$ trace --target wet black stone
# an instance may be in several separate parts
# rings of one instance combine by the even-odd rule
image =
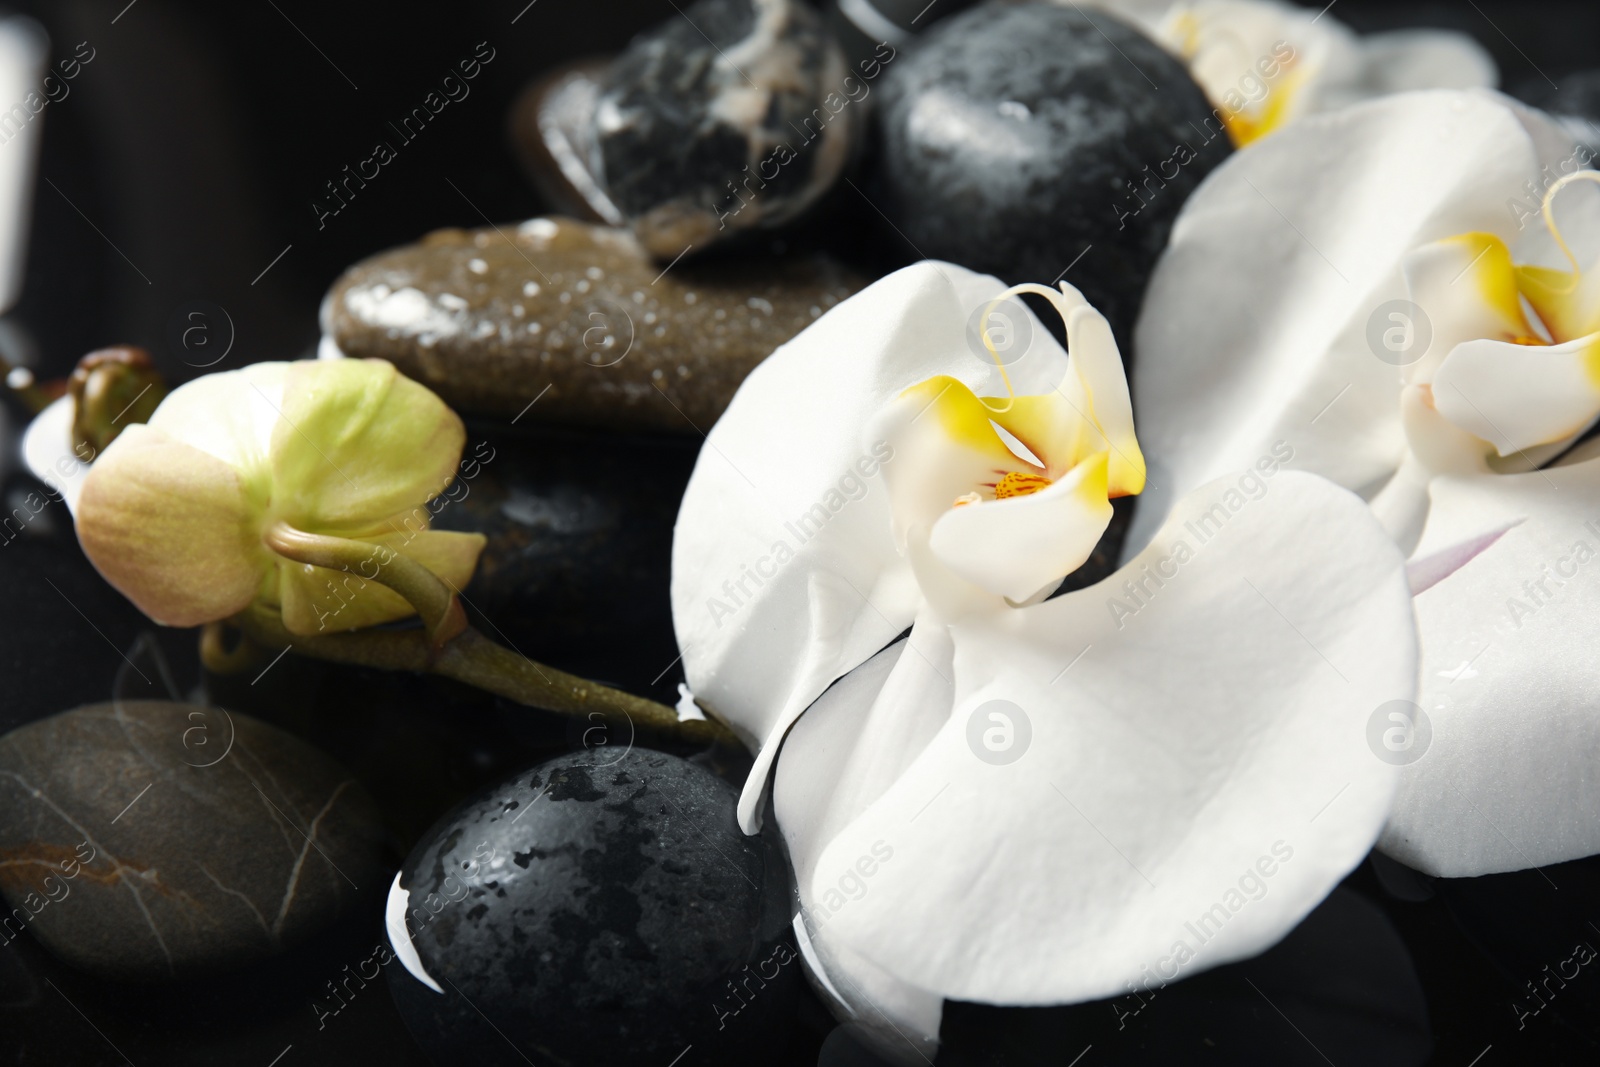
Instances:
[[[375,805],[344,770],[309,744],[240,713],[167,702],[126,701],[84,707],[25,726],[0,738],[0,892],[7,908],[0,918],[0,941],[10,942],[25,932],[68,963],[104,978],[141,980],[182,978],[235,967],[279,953],[323,930],[382,888],[383,838]]]
[[[691,243],[701,246],[752,226],[772,226],[794,217],[837,179],[858,137],[862,117],[847,96],[845,58],[816,11],[797,0],[702,0],[638,36],[601,79],[595,113],[595,148],[606,193],[654,255],[674,258]]]
[[[887,69],[874,146],[879,160],[873,196],[919,257],[945,259],[1016,282],[1050,283],[1063,275],[1106,315],[1126,347],[1147,281],[1181,205],[1202,178],[1230,152],[1228,139],[1206,98],[1178,60],[1131,27],[1103,12],[1040,2],[981,5],[938,24]]]
[[[483,632],[538,661],[672,703],[676,699],[677,655],[667,585],[673,524],[698,449],[679,439],[550,432],[523,434],[498,426],[473,424],[466,452],[469,464],[451,491],[460,497],[440,509],[435,527],[484,533],[489,541],[466,595],[471,610],[484,616]]]
[[[445,991],[438,994],[403,969],[390,967],[391,990],[416,1039],[441,1064],[599,1063],[616,1065],[712,1064],[762,1062],[764,1049],[782,1048],[801,985],[799,961],[787,919],[787,882],[782,860],[765,838],[744,837],[735,825],[736,790],[696,764],[655,751],[582,752],[543,764],[483,793],[443,819],[410,854],[400,880],[409,895],[408,928],[424,969]]]

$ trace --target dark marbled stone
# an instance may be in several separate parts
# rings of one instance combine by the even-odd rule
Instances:
[[[608,65],[605,59],[590,58],[567,64],[533,81],[518,95],[509,117],[510,140],[524,170],[552,211],[585,221],[620,227],[628,222],[606,193],[599,173],[593,118]]]
[[[308,744],[245,715],[168,702],[131,701],[78,708],[0,736],[0,890],[8,910],[0,923],[7,942],[23,930],[74,966],[108,978],[165,979],[229,968],[275,954],[323,929],[350,906],[381,887],[382,846],[375,807],[359,786],[337,765]]]
[[[438,511],[436,528],[482,532],[489,540],[466,594],[468,604],[487,619],[483,632],[539,661],[671,703],[676,699],[676,674],[669,671],[677,657],[667,585],[673,525],[697,452],[696,443],[676,438],[626,438],[554,432],[526,435],[513,428],[472,424],[465,456],[475,462],[446,495],[460,497]]]
[[[775,226],[791,220],[819,198],[839,176],[859,140],[864,116],[847,94],[860,91],[817,12],[798,0],[701,0],[640,35],[602,71],[578,65],[533,87],[513,114],[513,131],[541,189],[555,188],[557,201],[582,200],[595,219],[631,226],[648,252],[667,261],[695,246],[700,250],[745,230]]]
[[[1037,2],[1020,4],[988,3],[941,22],[887,69],[876,140],[879,167],[873,196],[920,257],[947,259],[1008,281],[1049,284],[1063,275],[1108,317],[1126,347],[1146,283],[1181,205],[1202,178],[1230,152],[1229,142],[1204,95],[1178,60],[1128,25],[1103,12]],[[1195,156],[1183,164],[1180,146]]]
[[[442,820],[409,856],[399,883],[408,892],[408,928],[423,967],[445,992],[438,994],[402,968],[389,968],[391,989],[416,1038],[439,1064],[589,1063],[617,1065],[689,1065],[758,1062],[783,1045],[802,981],[788,921],[787,877],[777,850],[766,839],[742,836],[735,823],[736,790],[697,764],[638,748],[584,752],[554,760],[485,792]]]
[[[502,229],[437,231],[421,242],[377,255],[350,268],[332,287],[321,308],[323,330],[347,356],[385,358],[465,413],[517,420],[699,435],[713,424],[751,368],[865,282],[824,256],[684,263],[663,271],[628,232],[566,219],[537,219]]]

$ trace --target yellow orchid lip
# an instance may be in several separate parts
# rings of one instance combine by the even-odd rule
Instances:
[[[926,530],[933,552],[966,577],[1013,600],[1023,600],[1052,579],[1057,580],[1084,563],[1111,519],[1111,499],[1142,491],[1146,467],[1134,433],[1125,373],[1108,324],[1070,285],[1057,290],[1034,284],[1011,287],[989,303],[990,311],[1013,294],[1035,293],[1051,301],[1066,322],[1069,351],[1064,375],[1051,392],[1017,396],[1003,361],[995,359],[1007,396],[980,396],[961,380],[942,374],[905,389],[896,403],[903,421],[895,432],[896,469],[889,476],[897,541],[904,548],[914,529]]]
[[[1544,196],[1544,218],[1550,234],[1571,264],[1571,271],[1514,262],[1510,247],[1496,234],[1472,231],[1426,245],[1409,255],[1405,273],[1413,295],[1445,339],[1412,365],[1406,380],[1420,403],[1403,411],[1435,413],[1454,429],[1431,428],[1407,415],[1407,436],[1414,452],[1421,450],[1450,465],[1458,452],[1465,461],[1491,464],[1518,453],[1521,463],[1538,465],[1525,451],[1569,442],[1600,417],[1600,263],[1585,272],[1564,239],[1550,209],[1556,194],[1574,181],[1600,181],[1596,172],[1574,172],[1554,183]]]
[[[1036,493],[1054,484],[1054,480],[1043,475],[1013,471],[1006,473],[1000,481],[991,486],[995,499],[1004,499]]]

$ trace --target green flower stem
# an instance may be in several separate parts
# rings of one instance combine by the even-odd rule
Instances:
[[[439,647],[468,627],[466,617],[454,592],[426,567],[393,549],[386,549],[389,558],[377,566],[376,575],[364,574],[363,565],[373,561],[374,544],[362,541],[309,533],[279,521],[268,528],[263,538],[265,544],[276,553],[294,561],[357,574],[360,578],[373,580],[389,588],[410,603],[422,619],[435,646]]]
[[[288,645],[301,654],[339,663],[442,675],[528,706],[579,716],[601,713],[607,718],[630,723],[634,729],[698,743],[739,744],[728,726],[714,719],[680,721],[675,708],[617,690],[535,662],[493,642],[467,624],[457,597],[438,577],[419,564],[396,552],[373,579],[398,593],[417,609],[427,631],[370,629],[330,634],[300,635],[289,632],[277,611],[256,605],[234,619],[250,642],[270,650]],[[369,558],[372,546],[362,541],[308,534],[279,523],[267,532],[266,542],[274,551],[296,561],[337,568]],[[221,639],[213,635],[218,653]]]

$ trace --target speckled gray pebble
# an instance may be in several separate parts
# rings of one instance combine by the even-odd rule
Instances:
[[[462,412],[520,420],[699,435],[710,428],[750,370],[780,345],[865,284],[862,278],[830,259],[816,255],[666,266],[653,262],[629,231],[556,218],[538,218],[518,225],[474,231],[440,230],[416,244],[379,254],[350,268],[333,286],[321,307],[323,330],[346,356],[385,358]]]
[[[236,966],[277,953],[326,927],[351,905],[381,892],[382,833],[376,808],[360,786],[329,758],[301,740],[243,714],[168,702],[130,701],[82,707],[17,729],[0,738],[0,889],[7,910],[0,918],[0,942],[27,934],[73,965],[108,978],[144,980],[185,977]]]

